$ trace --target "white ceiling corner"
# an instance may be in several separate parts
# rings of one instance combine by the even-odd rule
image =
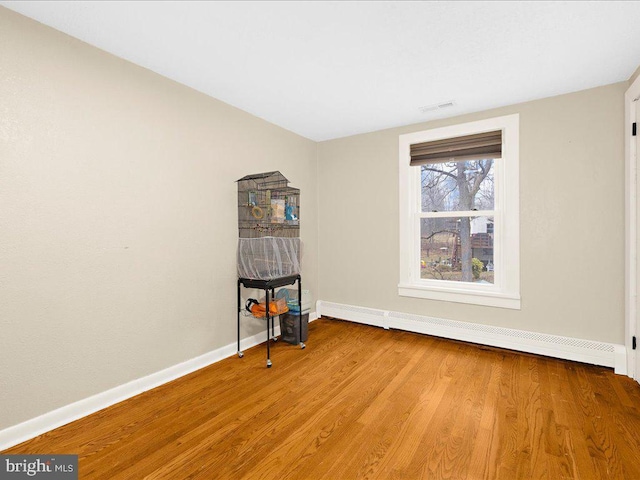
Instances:
[[[170,2],[0,1],[4,6],[308,138],[319,141],[541,98],[627,80],[640,62],[640,1],[500,2],[465,1],[421,2],[268,2]],[[419,108],[454,100],[454,107],[422,113]]]

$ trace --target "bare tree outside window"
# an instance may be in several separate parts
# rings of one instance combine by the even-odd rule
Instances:
[[[467,282],[482,282],[493,283],[493,261],[494,159],[425,164],[421,166],[421,207],[423,214],[421,221],[421,278],[448,280]],[[484,211],[485,215],[473,214],[479,211]]]

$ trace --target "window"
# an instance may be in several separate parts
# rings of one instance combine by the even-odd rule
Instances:
[[[520,309],[519,280],[519,115],[511,115],[486,120],[402,135],[399,140],[400,234],[400,272],[399,295],[518,309]]]

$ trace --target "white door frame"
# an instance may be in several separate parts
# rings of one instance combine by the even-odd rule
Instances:
[[[636,120],[636,110],[640,96],[640,77],[638,77],[628,89],[625,94],[625,201],[626,205],[625,212],[625,325],[625,344],[627,351],[627,374],[640,382],[640,372],[636,372],[636,355],[639,350],[632,350],[632,337],[638,333],[637,323],[638,289],[638,270],[637,265],[638,251],[638,208],[638,181],[637,177],[638,165],[638,156],[636,138],[632,136],[632,125]]]

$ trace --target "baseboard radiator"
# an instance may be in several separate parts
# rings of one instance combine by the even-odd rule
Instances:
[[[396,329],[507,349],[613,368],[616,374],[627,375],[626,349],[624,345],[607,343],[535,332],[439,318],[356,306],[323,301],[318,301],[316,305],[317,315],[331,317],[388,329]]]

